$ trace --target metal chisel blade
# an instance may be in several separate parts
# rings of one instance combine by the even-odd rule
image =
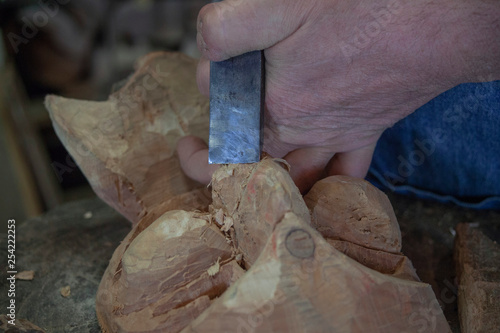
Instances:
[[[220,62],[211,62],[210,69],[210,122],[209,145],[209,164],[218,164],[254,163],[260,161],[261,147],[261,121],[263,108],[264,80],[263,51],[254,51]]]

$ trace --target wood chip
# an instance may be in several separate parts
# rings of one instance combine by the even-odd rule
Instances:
[[[221,227],[221,231],[226,232],[230,231],[229,230],[233,225],[233,219],[231,217],[227,216],[225,216],[224,219],[224,224],[222,228]]]
[[[217,260],[217,262],[215,264],[208,268],[207,272],[209,276],[214,276],[219,272],[220,268],[220,256]]]
[[[218,209],[214,216],[215,223],[216,222],[219,226],[219,227],[223,226],[224,222],[224,214],[222,209]]]
[[[64,297],[69,297],[71,293],[71,290],[69,284],[68,286],[62,287],[60,290],[60,294]]]
[[[33,280],[34,278],[34,272],[33,270],[29,270],[27,271],[22,271],[16,274],[15,278],[19,280]]]

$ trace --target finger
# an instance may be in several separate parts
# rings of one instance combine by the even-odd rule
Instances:
[[[345,175],[360,178],[364,178],[368,171],[376,145],[376,141],[375,143],[353,151],[340,153],[335,154],[329,163],[326,171],[327,175]]]
[[[291,165],[290,174],[301,193],[306,193],[318,180],[324,176],[325,167],[333,155],[330,153],[323,152],[316,148],[303,148],[292,151],[283,158]]]
[[[201,139],[194,136],[185,136],[178,140],[177,147],[177,151],[182,169],[187,176],[201,183],[206,184],[210,183],[212,175],[218,168],[220,165],[208,164],[208,145]]]
[[[261,50],[269,47],[284,39],[298,29],[305,20],[305,18],[314,7],[313,1],[265,0],[225,0],[221,2],[209,4],[202,8],[198,16],[197,37],[198,46],[202,54],[213,61],[218,61],[254,50]]]
[[[210,62],[207,58],[203,57],[201,57],[198,64],[197,69],[197,83],[199,91],[204,95],[208,97],[209,96],[210,76]]]

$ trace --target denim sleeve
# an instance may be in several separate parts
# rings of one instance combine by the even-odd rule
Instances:
[[[382,189],[477,209],[500,209],[500,81],[462,84],[438,96],[412,114],[384,132],[377,145],[367,179]]]

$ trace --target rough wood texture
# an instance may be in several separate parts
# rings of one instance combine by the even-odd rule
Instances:
[[[195,134],[203,138],[208,138],[208,100],[198,92],[195,78],[192,74],[196,69],[196,61],[182,54],[170,53],[153,53],[140,60],[135,74],[116,92],[111,95],[107,101],[101,102],[81,101],[54,96],[48,96],[45,103],[57,134],[85,175],[97,195],[135,224],[144,216],[155,213],[150,218],[154,219],[166,211],[160,206],[173,196],[187,192],[201,185],[192,181],[181,172],[175,149],[178,138],[188,134]]]
[[[176,210],[165,213],[151,224],[146,218],[136,225],[115,252],[101,283],[97,299],[97,314],[104,332],[166,331],[178,332],[212,304],[212,299],[219,296],[245,272],[237,262],[248,268],[256,260],[276,225],[287,212],[294,212],[309,221],[309,213],[298,190],[278,160],[264,159],[261,163],[237,166],[231,165],[221,167],[213,176],[213,203],[209,208],[199,204],[189,207],[193,203],[192,196],[203,190],[199,189],[171,199],[171,209],[184,208],[199,211],[191,212]],[[210,270],[215,264],[216,268],[211,275]]]
[[[420,281],[410,260],[406,256],[363,247],[359,245],[345,241],[337,240],[326,238],[326,241],[336,249],[351,258],[367,267],[375,270],[384,274],[393,275],[391,276],[414,281]]]
[[[316,183],[304,199],[311,212],[312,222],[316,229],[328,238],[345,240],[362,246],[394,253],[399,253],[401,249],[401,236],[398,224],[390,202],[385,194],[378,190],[365,180],[342,176],[335,176],[326,178]]]
[[[479,230],[470,224],[460,223],[456,229],[455,252],[454,256],[459,284],[458,293],[458,301],[461,330],[465,333],[478,333],[497,332],[500,328],[500,246],[487,237]]]
[[[259,332],[402,332],[404,328],[416,332],[422,320],[427,320],[434,332],[447,332],[449,328],[430,286],[416,281],[416,277],[410,263],[404,256],[364,247],[343,241],[332,242],[344,242],[343,250],[361,262],[381,271],[380,273],[355,261],[338,251],[316,231],[311,228],[307,209],[290,177],[279,160],[265,159],[256,165],[223,166],[214,174],[211,213],[175,211],[166,213],[138,234],[133,230],[115,253],[101,283],[97,300],[97,313],[104,332],[161,332],[167,330],[171,332]],[[228,220],[231,221],[226,231],[222,231]],[[249,269],[245,272],[237,263]]]
[[[292,212],[288,212],[276,227],[264,250],[252,268],[220,297],[201,315],[181,332],[399,332],[418,332],[416,318],[421,319],[422,312],[428,314],[427,320],[433,321],[431,332],[449,332],[448,325],[429,285],[390,277],[374,271],[354,261],[332,248],[321,235]]]
[[[220,295],[232,281],[242,275],[242,269],[236,265],[223,265],[214,278],[208,276],[207,271],[211,266],[220,262],[227,263],[232,256],[232,248],[218,228],[209,222],[205,214],[174,210],[164,214],[129,243],[122,257],[118,270],[114,272],[107,271],[100,291],[111,295],[105,303],[102,298],[98,298],[98,316],[104,331],[109,332],[124,331],[128,332],[143,331],[178,331],[184,327],[210,305],[212,298]]]
[[[134,306],[134,300],[126,299],[128,292],[127,280],[132,279],[132,288],[136,290],[135,296],[137,302],[144,303],[143,298],[157,303],[159,309],[165,308],[163,319],[170,323],[174,322],[178,316],[171,314],[167,316],[168,309],[163,304],[165,299],[171,299],[176,294],[164,289],[158,284],[163,281],[154,281],[159,276],[147,277],[150,273],[154,275],[155,271],[144,270],[130,277],[126,270],[122,275],[124,265],[123,258],[128,256],[129,260],[125,267],[132,267],[134,263],[133,256],[126,253],[132,243],[137,250],[144,246],[142,261],[153,260],[153,256],[158,255],[169,262],[169,254],[173,258],[177,256],[179,248],[185,251],[190,249],[183,247],[182,241],[173,252],[165,252],[166,242],[169,238],[165,236],[159,236],[160,239],[155,239],[157,235],[148,233],[154,242],[147,238],[134,242],[154,222],[157,228],[163,224],[168,224],[170,220],[164,221],[160,218],[153,220],[147,216],[138,223],[131,230],[115,251],[101,280],[96,299],[96,312],[103,332],[111,332],[126,331],[132,328],[138,322],[135,313],[130,313],[130,308]],[[168,212],[180,209],[188,210],[207,211],[210,199],[205,188],[199,188],[189,192],[185,193],[172,198],[162,205],[162,209],[166,209],[165,218],[169,217]],[[160,332],[166,328],[156,321],[150,320],[157,311],[155,303],[149,310],[134,308],[138,311],[143,311],[144,319],[144,329],[158,324]],[[199,302],[190,306],[185,313],[194,316],[196,310],[200,312],[209,304]],[[190,259],[189,253],[183,252],[184,259]],[[152,282],[143,285],[141,279]],[[164,275],[159,278],[168,279],[168,274]],[[126,314],[121,311],[128,306]],[[180,229],[181,233],[188,230]],[[151,256],[145,259],[144,255]],[[192,226],[183,225],[187,228]],[[197,279],[192,277],[193,282]],[[203,294],[200,290],[199,295]]]
[[[331,176],[317,182],[309,192],[304,199],[311,212],[312,224],[333,247],[344,254],[368,267],[383,273],[415,281],[420,281],[410,261],[400,253],[401,247],[401,233],[390,202],[385,194],[378,190],[365,180],[346,176]]]
[[[185,77],[163,72],[166,81],[141,96],[141,102],[125,112],[111,104],[106,107],[114,112],[100,114],[95,104],[80,103],[52,97],[48,101],[57,130],[74,153],[82,144],[92,149],[91,153],[76,160],[87,176],[92,175],[96,191],[136,224],[115,252],[101,281],[96,302],[98,318],[104,332],[260,332],[417,332],[424,321],[431,332],[448,332],[449,328],[429,285],[418,282],[410,263],[399,252],[401,243],[398,225],[388,200],[368,183],[350,178],[325,179],[308,196],[310,212],[288,173],[284,161],[267,158],[256,164],[223,166],[213,175],[211,199],[206,189],[188,181],[181,172],[173,150],[174,144],[180,136],[191,131],[197,134],[207,127],[206,113],[192,107],[194,101],[201,100],[197,92],[182,90],[183,99],[157,90],[165,87],[184,86],[183,80],[193,85],[194,63],[176,55],[157,54],[144,59],[137,73],[144,73],[145,65],[166,62],[173,73],[184,73]],[[89,130],[98,123],[101,116],[114,123],[119,123],[124,114],[135,121],[112,132],[102,145],[93,145]],[[132,87],[145,87],[143,76],[136,73],[118,94],[125,99],[134,94]],[[87,106],[92,106],[89,117],[81,114]],[[165,144],[169,153],[157,153]],[[117,179],[128,186],[115,186]],[[81,117],[82,122],[73,123],[74,117]],[[334,249],[338,248],[359,262]],[[177,105],[160,108],[154,105]],[[166,123],[156,118],[171,120]]]
[[[259,163],[242,165],[228,165],[221,168],[214,174],[212,182],[213,199],[212,210],[216,216],[218,211],[222,212],[223,220],[229,219],[234,227],[234,240],[235,244],[243,256],[245,267],[249,268],[255,261],[264,247],[275,226],[287,212],[293,212],[309,224],[310,219],[309,212],[299,191],[290,179],[287,170],[280,166],[281,160],[266,158]]]

